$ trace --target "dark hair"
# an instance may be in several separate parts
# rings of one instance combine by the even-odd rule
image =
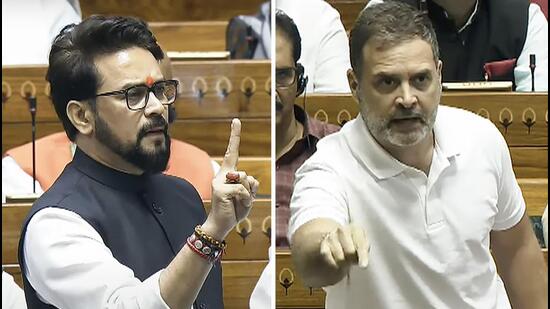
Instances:
[[[163,59],[163,53],[155,38],[144,21],[130,17],[120,17],[92,16],[77,24],[72,24],[64,27],[54,40],[49,56],[49,65],[45,80],[50,82],[52,100],[57,114],[62,123],[67,135],[72,142],[76,138],[77,131],[70,121],[66,113],[67,104],[71,100],[90,100],[90,104],[95,108],[95,100],[91,100],[96,94],[102,80],[95,66],[94,60],[99,56],[113,53],[132,47],[138,47],[148,50],[158,60]]]
[[[294,63],[297,63],[301,55],[301,39],[300,34],[296,25],[294,22],[284,11],[277,9],[276,12],[276,23],[277,31],[281,30],[292,42],[293,50],[293,55]]]
[[[382,3],[376,4],[364,8],[360,13],[354,24],[350,34],[350,57],[351,65],[357,77],[361,78],[362,65],[363,59],[363,48],[369,40],[377,40],[384,47],[391,47],[413,39],[422,39],[431,45],[435,62],[439,59],[439,48],[435,32],[427,15],[410,5],[398,1],[386,0]]]

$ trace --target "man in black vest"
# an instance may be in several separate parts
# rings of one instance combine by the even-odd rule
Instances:
[[[223,308],[223,300],[220,258],[225,247],[224,239],[232,228],[249,213],[258,185],[254,178],[236,170],[240,137],[240,121],[233,120],[228,148],[220,171],[213,181],[212,206],[210,213],[206,215],[199,194],[186,180],[163,175],[170,153],[170,137],[167,132],[168,106],[175,102],[177,95],[177,81],[165,79],[159,66],[163,53],[146,24],[133,18],[92,16],[79,24],[65,27],[55,39],[50,53],[47,79],[51,85],[52,101],[69,139],[78,145],[73,159],[54,184],[34,205],[23,225],[19,253],[28,308]]]
[[[439,44],[441,59],[443,63],[443,82],[478,81],[486,80],[486,71],[488,71],[488,80],[499,80],[512,81],[516,91],[532,91],[530,60],[530,55],[535,55],[534,86],[534,91],[548,91],[548,28],[547,21],[539,6],[526,0],[398,0],[427,11],[435,30]],[[381,0],[370,0],[369,6],[383,1]]]

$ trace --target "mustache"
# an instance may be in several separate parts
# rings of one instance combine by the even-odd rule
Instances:
[[[168,134],[168,124],[166,120],[161,116],[155,116],[147,123],[141,128],[138,134],[138,141],[139,141],[144,138],[148,131],[154,128],[159,127],[163,127],[163,132],[165,136]]]
[[[391,121],[395,120],[412,119],[417,118],[421,120],[422,122],[426,122],[425,116],[422,112],[410,109],[406,109],[400,108],[402,109],[397,109],[395,113],[391,116]]]

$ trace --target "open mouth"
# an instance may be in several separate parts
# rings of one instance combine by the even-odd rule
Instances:
[[[164,135],[165,129],[164,127],[157,127],[146,131],[147,136],[148,135],[150,134],[152,135],[156,135],[160,134]]]

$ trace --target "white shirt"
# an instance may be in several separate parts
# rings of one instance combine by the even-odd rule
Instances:
[[[547,204],[542,215],[541,219],[543,230],[543,236],[546,248],[548,248],[548,206]]]
[[[2,271],[2,309],[27,309],[24,293],[22,289],[16,284],[12,276],[6,272]]]
[[[328,3],[322,0],[276,0],[276,8],[283,11],[293,19],[300,33],[302,52],[299,61],[305,68],[305,74],[309,79],[306,92],[329,93],[349,93],[350,91],[346,73],[350,66],[348,38],[338,12]]]
[[[274,257],[274,248],[270,246],[269,251],[269,260],[260,277],[251,295],[249,305],[251,309],[264,309],[271,308],[272,302],[272,296],[274,288],[274,268],[275,264]]]
[[[377,143],[367,129],[361,116],[347,123],[340,131],[321,140],[317,145],[317,151],[296,173],[296,182],[290,206],[289,240],[301,225],[315,218],[329,218],[342,225],[353,223],[365,228],[370,241],[369,265],[366,269],[352,268],[347,279],[327,288],[326,309],[341,308],[353,309],[366,308],[492,308],[497,309],[510,308],[504,286],[496,271],[496,267],[489,250],[489,235],[492,230],[506,230],[518,223],[525,211],[525,203],[513,172],[509,152],[504,138],[491,122],[472,113],[440,105],[434,129],[435,145],[429,176],[396,160]]]
[[[80,15],[71,4],[66,0],[2,0],[2,65],[39,64],[48,64],[48,59],[49,53],[53,40],[63,27],[69,24],[75,23],[79,23],[81,19]]]
[[[88,309],[107,308],[132,309],[158,308],[169,309],[160,294],[159,281],[161,270],[142,282],[135,277],[132,270],[115,259],[112,253],[105,244],[97,231],[81,217],[77,214],[68,210],[57,208],[47,208],[35,213],[28,225],[24,245],[24,254],[26,261],[26,272],[28,281],[33,287],[42,301],[58,308],[75,308]]]
[[[514,68],[514,75],[516,87],[516,91],[521,92],[531,92],[531,87],[530,54],[536,54],[536,67],[534,72],[535,78],[535,91],[548,91],[548,23],[546,18],[540,8],[538,4],[531,3],[529,7],[529,14],[527,32],[525,43]],[[477,12],[478,4],[477,0],[475,8],[465,24],[459,31],[460,33],[471,24],[474,16]],[[367,7],[384,2],[382,0],[369,0]],[[503,25],[504,28],[509,25]]]

